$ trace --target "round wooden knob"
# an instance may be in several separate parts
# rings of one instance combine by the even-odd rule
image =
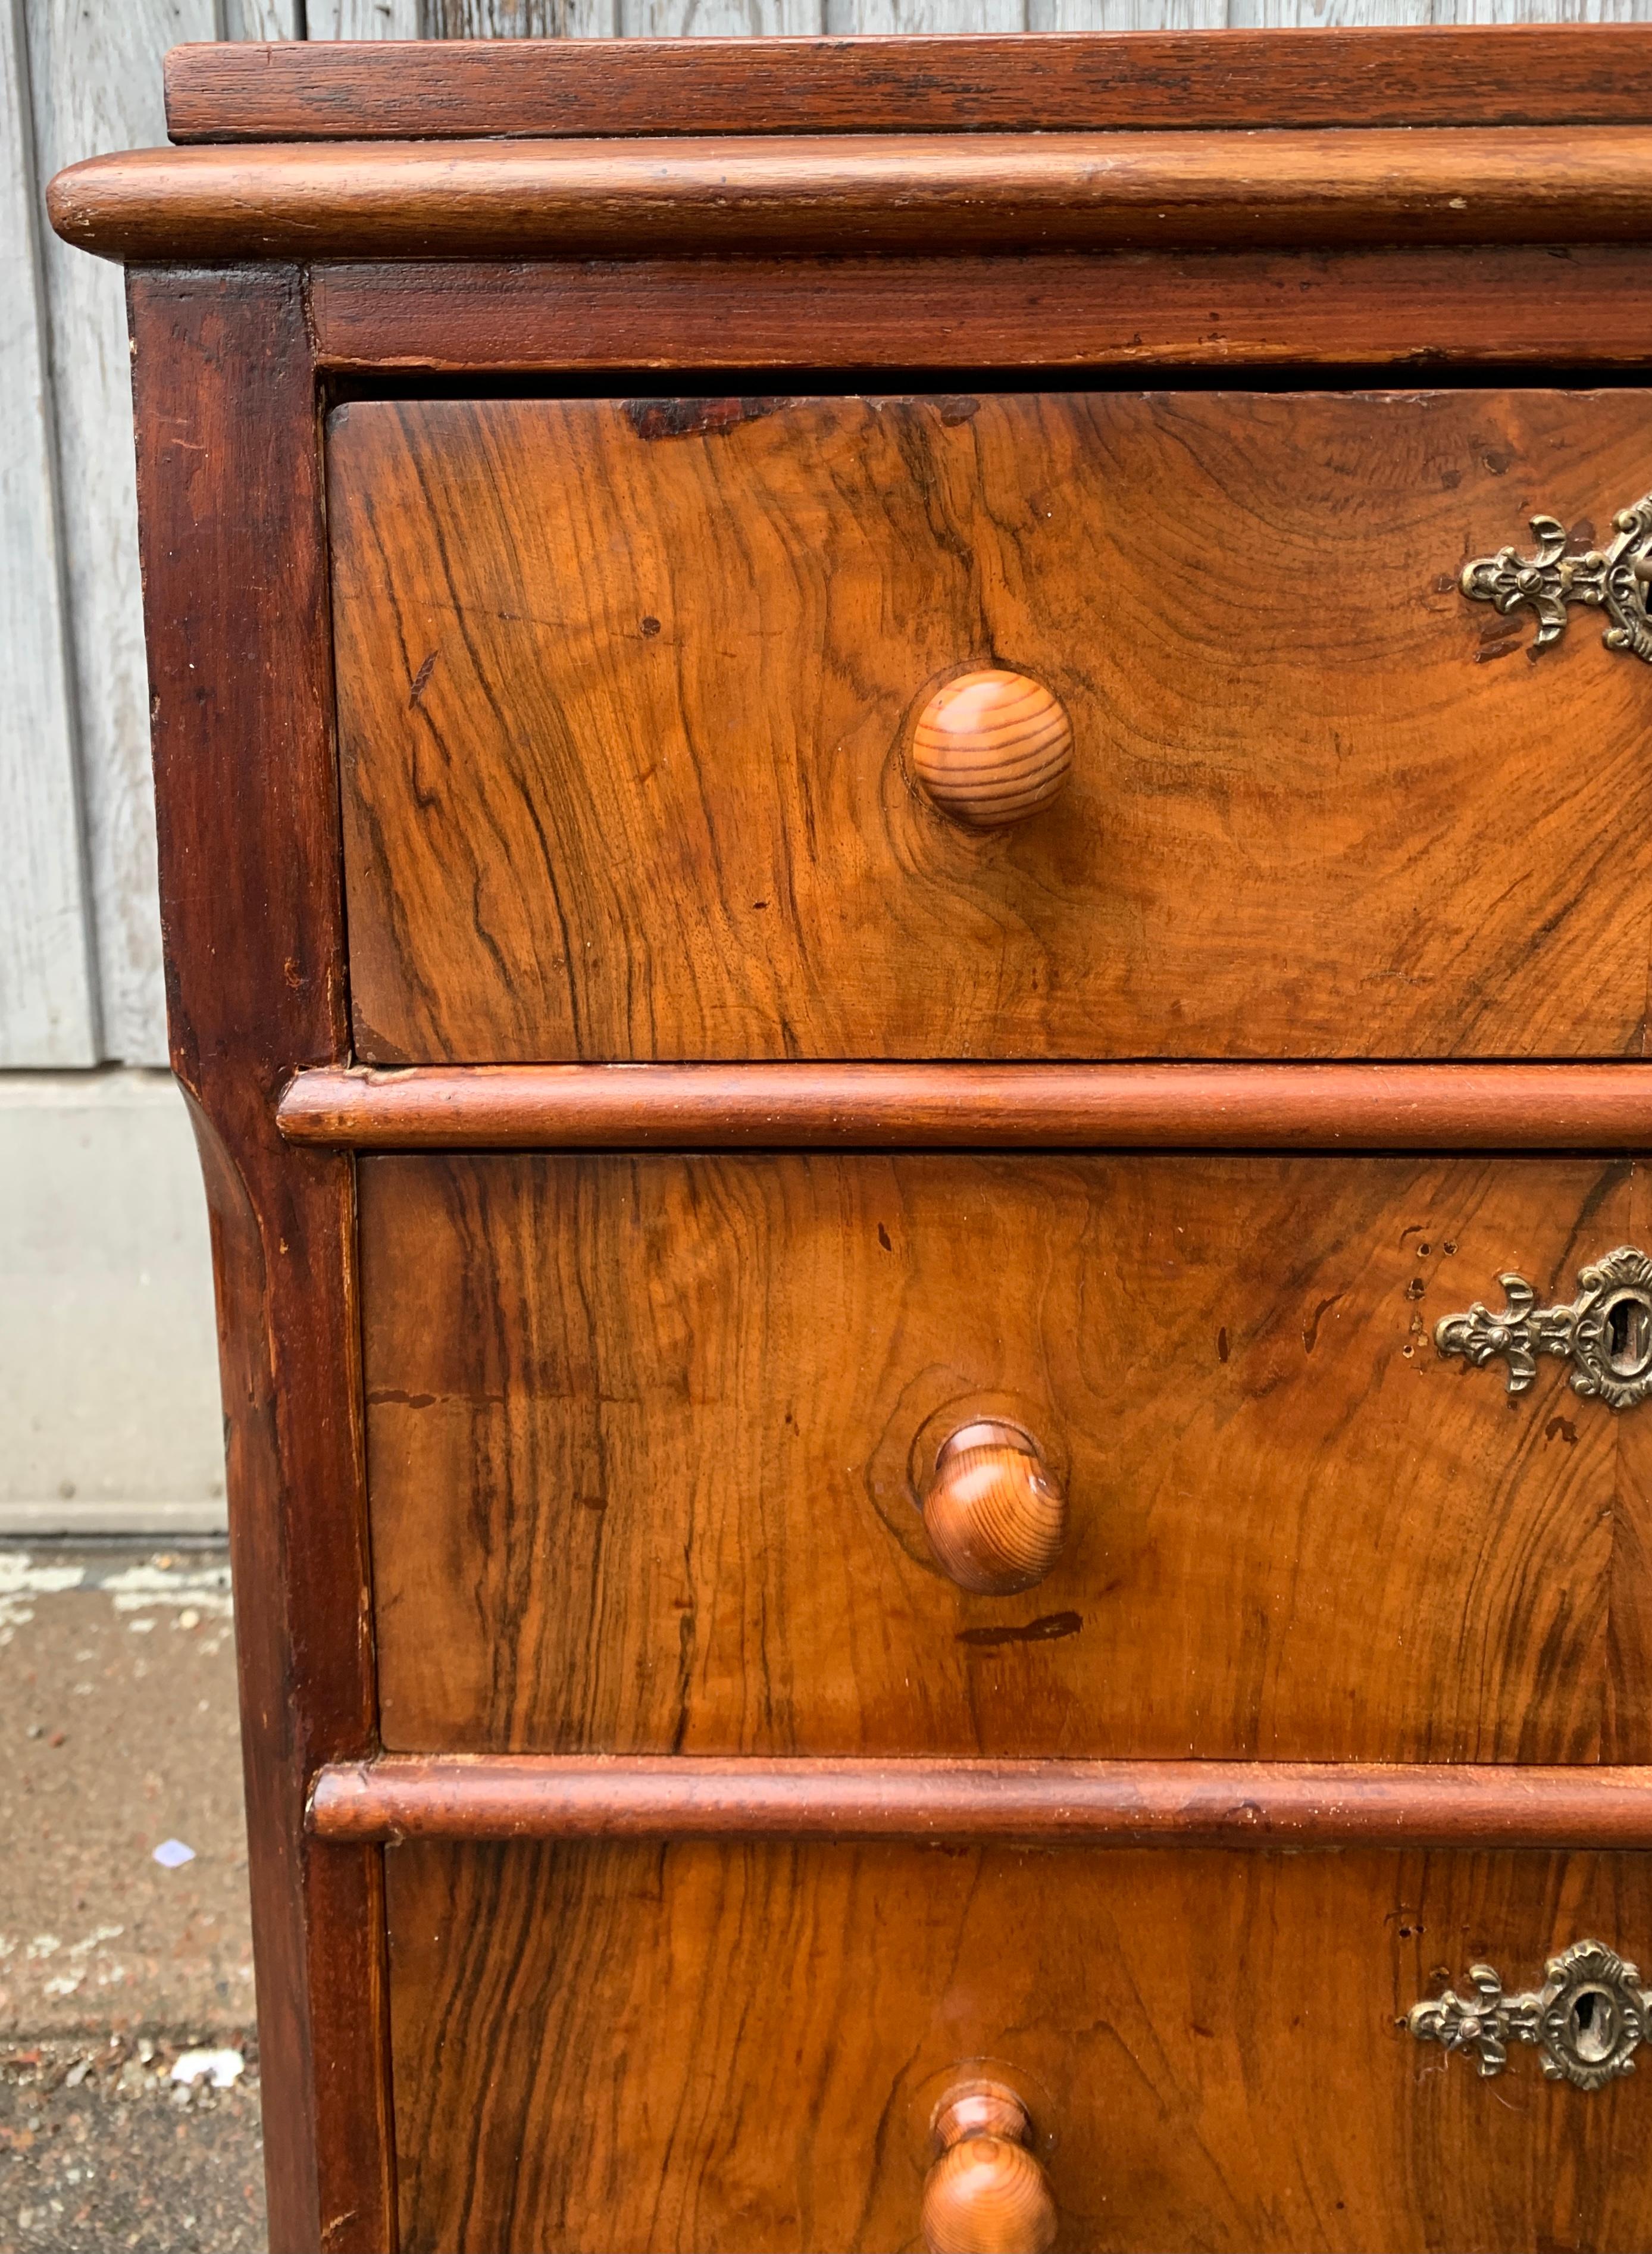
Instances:
[[[1048,1572],[1062,1548],[1067,1529],[1067,1500],[1049,1474],[1035,1443],[1016,1426],[985,1421],[962,1426],[942,1443],[922,1505],[925,1527],[934,1555],[947,1574],[962,1587],[983,1594],[1009,1594],[1032,1586]]]
[[[1032,2128],[1026,2109],[1015,2093],[994,2082],[962,2084],[942,2099],[934,2118],[934,2136],[941,2152],[927,2176],[921,2213],[922,2236],[929,2254],[1044,2254],[1054,2240],[1058,2217],[1044,2169],[1028,2146]]]
[[[963,826],[984,830],[1011,826],[1040,811],[1060,794],[1071,771],[1073,746],[1071,724],[1060,701],[1040,683],[1021,674],[981,669],[956,677],[934,694],[918,717],[913,738],[912,763],[920,784],[940,812]]]

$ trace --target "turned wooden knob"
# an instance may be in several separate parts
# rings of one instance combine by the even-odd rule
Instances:
[[[1060,794],[1072,766],[1072,729],[1060,701],[1042,684],[1021,674],[979,669],[948,681],[926,704],[914,724],[912,765],[922,789],[942,814],[965,827],[985,830],[1011,826],[1040,811]]]
[[[1057,2214],[1044,2169],[1029,2146],[1032,2127],[1026,2108],[1012,2090],[992,2082],[962,2084],[943,2097],[934,2117],[934,2132],[940,2152],[926,2180],[921,2214],[922,2236],[929,2254],[1044,2254],[1056,2236]]]
[[[1045,1576],[1060,1551],[1067,1530],[1067,1500],[1048,1472],[1035,1442],[1016,1426],[986,1420],[965,1425],[948,1437],[937,1453],[934,1474],[921,1501],[926,1530],[936,1559],[958,1586],[978,1593],[1007,1594],[1031,1587]]]

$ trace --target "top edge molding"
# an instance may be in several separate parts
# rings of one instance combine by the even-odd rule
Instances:
[[[1395,245],[1644,243],[1652,234],[1652,127],[1581,127],[688,138],[168,147],[94,158],[58,174],[46,194],[52,225],[76,247],[128,262],[627,256],[760,250],[794,256]]]
[[[1587,24],[898,37],[191,44],[173,49],[164,63],[168,133],[175,144],[741,135],[1166,130],[1255,127],[1652,123],[1652,24]]]

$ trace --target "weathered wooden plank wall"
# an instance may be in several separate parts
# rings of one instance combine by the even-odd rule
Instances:
[[[144,660],[139,622],[127,356],[119,274],[66,250],[38,225],[39,183],[60,165],[98,150],[164,139],[159,58],[182,38],[559,37],[1179,28],[1246,24],[1652,19],[1652,0],[0,0],[0,617],[8,694],[0,700],[0,1068],[164,1060]]]
[[[67,647],[47,361],[46,317],[21,0],[5,0],[0,16],[0,647],[6,654],[0,732],[0,1058],[23,1067],[80,1066],[94,1061],[100,1050]]]
[[[139,619],[129,364],[121,275],[114,267],[75,255],[47,232],[43,244],[60,525],[67,597],[68,641],[102,1053],[116,1060],[162,1060],[164,1049],[148,743],[147,685]],[[41,180],[78,156],[165,137],[157,64],[168,44],[215,33],[214,0],[23,0],[35,160]]]

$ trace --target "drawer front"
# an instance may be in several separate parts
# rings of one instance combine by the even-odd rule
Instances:
[[[1550,1954],[1593,1938],[1643,1964],[1652,1953],[1652,1858],[1536,1855],[1054,1853],[836,1845],[416,1846],[388,1852],[395,2104],[405,2249],[735,2253],[916,2247],[932,2108],[962,2067],[1010,2082],[1024,2094],[1067,2250],[1303,2254],[1301,2250],[1619,2250],[1652,2244],[1652,2077],[1643,2070],[1592,2091],[1544,2078],[1536,2054],[1516,2042],[1496,2080],[1406,2030],[1408,2008],[1488,1962],[1514,1992],[1538,1987]]]
[[[804,1154],[379,1157],[360,1169],[369,1474],[383,1740],[394,1749],[1221,1756],[1569,1761],[1645,1760],[1651,1403],[1616,1417],[1544,1358],[1528,1393],[1508,1396],[1506,1370],[1437,1355],[1432,1327],[1522,1269],[1546,1301],[1571,1300],[1579,1269],[1633,1234],[1634,1180],[1628,1166],[1582,1159]],[[1065,1541],[1033,1586],[975,1593],[943,1572],[919,1503],[948,1436],[984,1418],[1030,1435],[1069,1512]],[[1004,1507],[1040,1524],[1040,1495],[1024,1480]]]
[[[1104,394],[735,402],[455,401],[350,405],[330,424],[330,502],[355,1042],[367,1060],[998,1056],[1640,1055],[1652,943],[1652,674],[1600,647],[1600,613],[1586,611],[1530,665],[1530,624],[1463,598],[1457,573],[1551,510],[1585,544],[1652,482],[1647,393],[1348,396]],[[1024,781],[1059,780],[1047,690],[1071,722],[1072,773],[1052,804],[996,831],[961,827],[918,788],[913,732],[937,689],[974,668],[1004,668],[1039,685],[979,727]]]

